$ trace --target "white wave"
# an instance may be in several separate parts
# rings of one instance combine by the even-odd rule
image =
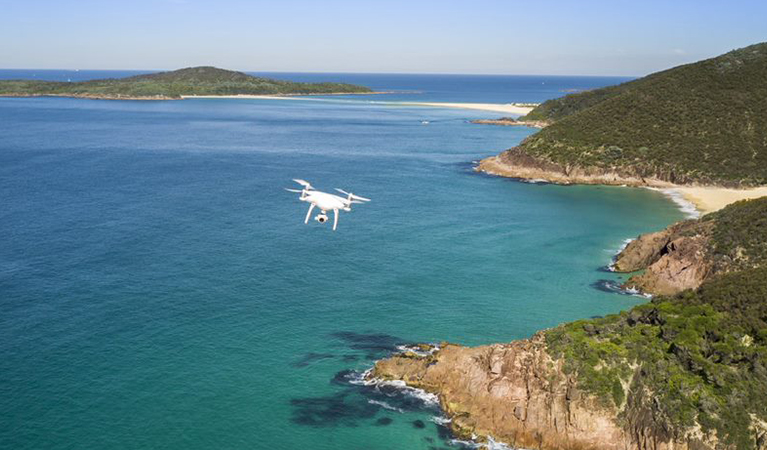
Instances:
[[[487,436],[487,442],[480,443],[476,441],[477,437],[476,435],[472,435],[472,440],[470,441],[455,439],[451,439],[449,442],[450,445],[459,445],[467,448],[491,450],[526,450],[521,448],[516,448],[502,442],[495,441],[492,436]]]
[[[480,448],[482,444],[476,442],[457,439],[450,439],[448,442],[449,445],[456,446],[461,446],[467,448],[478,449]]]
[[[643,293],[638,289],[634,287],[629,287],[631,288],[623,288],[623,291],[629,294],[646,298],[650,299],[654,296],[651,295],[653,294]]]
[[[514,448],[504,443],[495,441],[492,437],[493,436],[488,436],[487,438],[487,442],[484,446],[489,450],[514,450]]]
[[[404,394],[415,398],[423,402],[425,406],[435,407],[439,407],[439,399],[437,395],[429,393],[422,389],[407,386],[405,382],[401,380],[383,380],[373,378],[375,379],[367,380],[366,385],[371,385],[393,387],[397,389]]]
[[[439,350],[439,346],[431,344],[429,350],[423,350],[417,346],[407,345],[397,345],[396,348],[398,352],[403,353],[413,353],[419,356],[423,357],[428,356]]]
[[[547,184],[551,183],[548,180],[544,179],[537,178],[529,179],[525,178],[521,178],[518,180],[524,183],[535,184]]]
[[[452,421],[451,419],[444,416],[433,416],[429,419],[433,422],[439,425],[445,425],[451,422]]]
[[[372,373],[373,368],[372,367],[362,372],[353,372],[353,375],[350,377],[348,382],[351,384],[368,386],[377,384],[377,382],[373,379],[368,380],[368,376]]]
[[[405,411],[400,408],[395,407],[383,401],[381,401],[370,399],[367,403],[377,405],[385,409],[398,412],[401,413],[405,413],[403,412]]]
[[[606,267],[608,271],[615,272],[615,264],[617,257],[635,238],[626,238],[617,250],[618,251],[612,250],[606,250],[614,253],[612,259],[610,263]]]
[[[692,202],[689,201],[684,198],[683,195],[674,189],[665,189],[648,187],[648,189],[660,192],[665,195],[674,202],[685,215],[686,217],[691,218],[696,218],[700,217],[700,213]]]

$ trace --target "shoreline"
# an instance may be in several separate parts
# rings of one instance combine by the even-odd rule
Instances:
[[[102,100],[177,100],[202,98],[243,99],[289,99],[298,100],[298,97],[319,96],[362,95],[370,95],[391,94],[397,92],[391,91],[375,91],[373,92],[347,92],[317,93],[307,94],[303,93],[287,94],[244,94],[222,95],[183,95],[176,97],[164,95],[130,96],[132,95],[110,94],[72,93],[63,94],[49,93],[0,94],[0,98],[25,98],[48,97],[76,98]]]
[[[403,106],[417,106],[428,107],[451,108],[488,111],[511,114],[526,115],[535,108],[531,106],[519,106],[513,103],[504,104],[488,103],[471,103],[449,102],[392,102],[392,104]]]
[[[370,92],[342,92],[320,93],[305,93],[271,94],[239,94],[217,95],[181,95],[179,99],[275,99],[298,100],[302,97],[331,96],[354,95],[374,95],[393,94],[398,92],[392,91],[374,91]]]
[[[313,97],[330,96],[342,96],[349,95],[358,96],[396,94],[398,91],[376,91],[372,92],[349,92],[317,93],[307,94],[303,93],[287,94],[243,94],[221,95],[183,95],[176,97],[162,95],[150,96],[129,96],[85,93],[81,94],[0,94],[0,98],[24,98],[47,97],[75,98],[101,100],[129,100],[140,101],[149,100],[158,101],[196,99],[248,99],[291,100],[306,100]],[[408,106],[476,110],[519,115],[525,115],[535,108],[528,106],[518,106],[513,103],[506,104],[484,103],[436,102],[409,102],[387,101],[375,101],[376,104],[391,106]],[[520,123],[519,125],[528,126],[532,125]]]
[[[510,155],[505,152],[500,155],[485,158],[475,167],[475,171],[497,176],[527,180],[544,181],[550,183],[564,185],[582,184],[639,187],[659,191],[674,201],[687,216],[694,217],[719,210],[736,201],[767,196],[767,186],[740,189],[711,185],[681,185],[657,179],[623,175],[616,172],[583,168],[570,168],[565,172],[560,166],[539,161],[528,155],[518,153]],[[502,156],[513,161],[503,161]]]

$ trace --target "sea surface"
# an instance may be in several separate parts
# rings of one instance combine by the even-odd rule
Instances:
[[[566,321],[617,312],[647,300],[610,290],[620,277],[604,269],[624,240],[684,218],[677,206],[659,192],[634,188],[532,184],[474,173],[472,162],[517,144],[535,129],[470,125],[469,119],[498,117],[496,113],[375,103],[361,97],[336,100],[256,100],[112,101],[58,98],[0,98],[0,449],[406,449],[461,448],[438,422],[441,415],[429,397],[413,390],[359,385],[360,374],[403,343],[448,341],[472,345],[514,340]],[[608,78],[367,75],[338,75],[330,78],[367,84],[377,89],[421,92],[391,96],[393,102],[416,95],[431,101],[541,101],[575,89],[617,82]],[[328,224],[303,223],[307,205],[282,188],[296,187],[291,178],[305,178],[324,191],[340,187],[373,200],[341,216],[336,233]],[[295,79],[309,80],[321,74],[291,75]],[[20,71],[0,71],[8,79]]]

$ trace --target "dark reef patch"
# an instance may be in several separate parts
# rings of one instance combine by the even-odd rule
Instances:
[[[374,333],[368,334],[349,331],[336,332],[331,334],[332,337],[343,340],[351,349],[365,351],[367,358],[374,359],[379,357],[382,353],[396,351],[397,346],[403,344],[408,343],[404,340],[394,336],[382,333]]]
[[[294,367],[305,367],[316,361],[333,358],[335,357],[335,355],[326,353],[320,353],[310,352],[305,354],[301,359],[291,364]]]
[[[426,426],[426,424],[421,420],[414,420],[412,423],[412,425],[416,428],[420,429],[424,429]]]
[[[386,426],[390,425],[393,421],[394,420],[388,417],[383,417],[378,419],[377,418],[376,425],[379,426]]]
[[[339,385],[348,386],[357,373],[356,371],[349,369],[338,371],[331,380],[331,384],[335,384]]]
[[[294,409],[291,420],[295,424],[307,426],[322,427],[342,425],[347,426],[356,426],[360,420],[373,418],[378,411],[378,407],[369,403],[363,398],[351,394],[353,390],[347,390],[331,395],[318,397],[300,398],[293,398],[290,402]]]

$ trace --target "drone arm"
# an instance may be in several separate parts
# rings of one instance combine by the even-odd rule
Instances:
[[[310,206],[305,219],[305,224],[307,224],[315,205],[313,202]]]
[[[337,227],[338,221],[339,211],[338,209],[334,209],[334,220],[333,231],[335,231]]]

